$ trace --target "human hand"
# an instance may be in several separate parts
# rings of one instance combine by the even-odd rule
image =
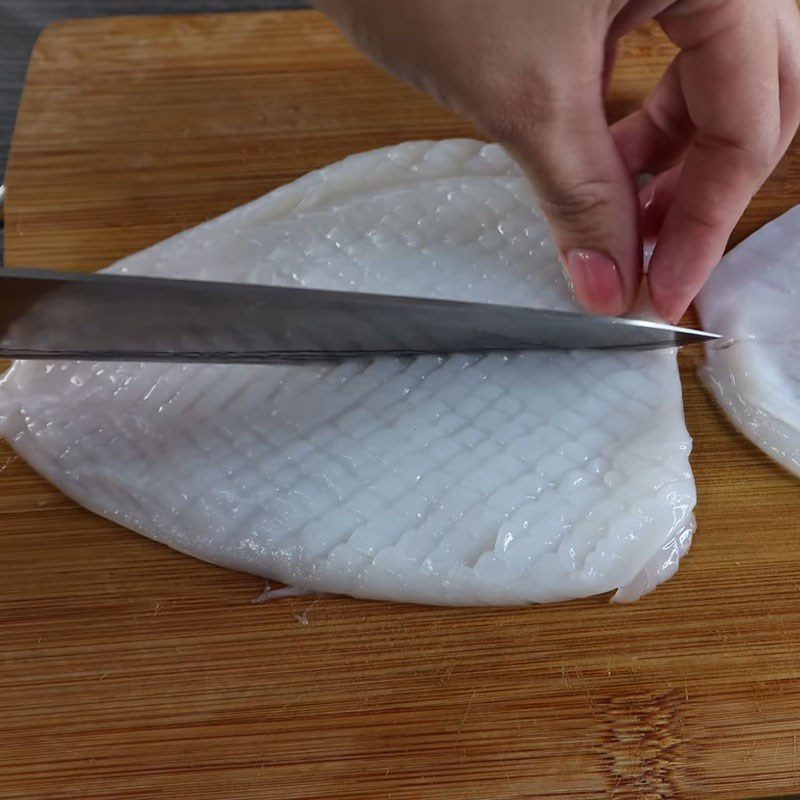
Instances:
[[[784,154],[800,122],[800,15],[794,0],[471,0],[315,0],[370,56],[401,77],[469,117],[512,152],[532,180],[578,300],[595,313],[620,314],[632,306],[642,278],[642,236],[658,239],[647,277],[652,303],[663,317],[676,322],[720,260],[732,230],[751,199]],[[681,50],[653,92],[635,113],[609,128],[602,103],[620,36],[654,18]],[[646,172],[657,175],[652,183],[637,194],[635,175]]]

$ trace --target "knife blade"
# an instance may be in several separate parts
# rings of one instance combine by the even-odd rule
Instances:
[[[717,339],[713,334],[651,322],[491,304],[287,287],[155,278],[103,273],[89,274],[20,269],[0,270],[0,358],[145,362],[262,363],[298,363],[359,358],[501,352],[548,349],[664,348]]]

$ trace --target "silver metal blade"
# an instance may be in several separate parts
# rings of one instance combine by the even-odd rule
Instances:
[[[664,348],[719,338],[707,333],[648,322],[486,304],[292,288],[98,274],[86,274],[13,269],[0,271],[0,356],[8,358],[100,361],[240,363],[293,363],[395,355],[507,352],[542,349]]]

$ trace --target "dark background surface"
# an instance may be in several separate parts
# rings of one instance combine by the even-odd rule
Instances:
[[[244,11],[299,7],[305,4],[297,0],[0,0],[0,175],[4,175],[13,129],[29,56],[37,35],[51,22],[62,19],[110,15]]]

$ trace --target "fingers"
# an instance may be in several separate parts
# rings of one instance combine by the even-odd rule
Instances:
[[[621,0],[610,3],[587,3],[583,0],[504,0],[498,13],[488,13],[489,0],[409,0],[401,4],[375,0],[317,0],[376,60],[471,118],[511,150],[530,176],[551,226],[577,298],[591,311],[616,315],[631,306],[640,282],[642,261],[639,202],[632,175],[644,171],[661,173],[647,191],[641,222],[645,235],[659,234],[648,277],[653,302],[664,317],[676,319],[698,291],[721,256],[734,225],[787,146],[800,120],[800,24],[795,0]],[[654,15],[682,51],[642,109],[608,130],[602,98],[611,70],[614,43],[622,33]]]
[[[634,183],[608,129],[602,99],[602,54],[599,53],[595,70],[573,70],[573,74],[593,75],[592,80],[561,88],[559,101],[529,117],[519,115],[513,127],[493,131],[506,144],[529,175],[560,251],[566,272],[577,300],[593,313],[617,315],[628,309],[634,300],[641,278],[642,252],[638,226],[638,201]]]
[[[576,298],[591,312],[620,315],[632,304],[641,280],[642,255],[636,187],[609,132],[603,102],[603,86],[610,76],[615,37],[609,35],[606,5],[578,0],[553,0],[532,4],[527,0],[505,0],[497,10],[489,0],[410,0],[394,4],[389,0],[314,0],[335,17],[367,52],[400,76],[475,120],[484,130],[507,146],[531,178],[557,243]]]
[[[800,124],[800,60],[800,12],[796,0],[785,0],[779,5],[777,17],[778,31],[779,60],[778,64],[780,84],[779,93],[781,116],[781,133],[779,148],[781,155],[786,152]]]
[[[641,214],[640,222],[643,240],[647,243],[655,242],[659,237],[665,219],[674,201],[675,192],[683,165],[681,163],[661,173],[640,190],[639,195]]]
[[[744,0],[728,0],[722,3],[690,3],[676,6],[682,10],[665,14],[661,21],[669,36],[683,49],[676,62],[677,75],[689,115],[697,127],[679,174],[673,175],[674,193],[663,221],[647,279],[655,308],[667,319],[677,321],[723,255],[729,236],[752,197],[779,159],[782,134],[779,90],[778,35],[775,16]]]
[[[648,173],[656,176],[639,192],[641,236],[647,244],[656,240],[673,200],[681,165],[673,166],[684,154],[694,132],[694,127],[685,102],[679,79],[677,61],[673,61],[640,109],[610,127],[613,138],[630,172],[635,175]]]
[[[668,68],[655,88],[637,111],[614,124],[611,129],[614,140],[631,173],[638,174],[643,172],[658,173],[670,166],[684,153],[695,130],[685,102],[679,78],[677,61],[674,61]]]
[[[619,56],[619,40],[615,37],[609,34],[605,47],[605,53],[602,80],[603,96],[605,99],[609,95],[614,72]]]

